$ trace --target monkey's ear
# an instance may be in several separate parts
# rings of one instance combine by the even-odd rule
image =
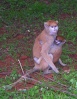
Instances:
[[[58,21],[55,22],[58,24]]]
[[[45,28],[48,27],[48,23],[46,22],[44,22],[44,26]]]

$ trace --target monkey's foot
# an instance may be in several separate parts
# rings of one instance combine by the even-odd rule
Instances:
[[[53,73],[55,72],[52,70],[48,70],[48,69],[44,71],[43,74],[43,75]]]

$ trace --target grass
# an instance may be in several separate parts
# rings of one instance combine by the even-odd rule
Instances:
[[[74,68],[74,65],[77,64],[76,60],[71,58],[69,55],[70,54],[75,54],[77,51],[77,43],[76,45],[77,37],[77,24],[76,26],[77,20],[77,1],[75,0],[66,0],[68,1],[62,0],[52,0],[52,3],[51,0],[50,0],[46,2],[44,0],[40,1],[36,0],[25,0],[27,1],[21,0],[4,0],[6,1],[1,1],[0,6],[0,27],[6,27],[7,32],[5,34],[1,34],[0,37],[0,44],[1,42],[0,49],[0,60],[4,60],[4,59],[6,56],[8,54],[12,56],[17,60],[17,54],[20,53],[24,55],[25,54],[31,58],[32,58],[32,48],[35,37],[40,33],[43,28],[43,22],[44,22],[50,19],[58,20],[59,22],[59,30],[60,34],[64,36],[66,38],[67,42],[64,47],[62,57],[61,55],[62,60],[70,66],[71,70],[69,74],[65,73],[62,73],[62,69],[61,71],[61,75],[53,74],[55,75],[54,77],[55,81],[60,83],[65,84],[68,86],[68,90],[67,91],[72,93],[73,94],[77,95],[77,82],[76,80],[77,76],[77,72]],[[30,89],[21,91],[13,90],[12,92],[4,90],[1,86],[3,86],[9,84],[13,82],[21,76],[17,73],[18,66],[16,69],[15,67],[15,63],[12,68],[11,67],[12,71],[10,75],[11,76],[6,76],[5,79],[3,78],[0,79],[0,98],[3,99],[26,99],[68,99],[75,99],[77,98],[66,93],[64,93],[60,91],[54,91],[52,88],[44,86],[45,85],[37,85]],[[25,36],[23,39],[18,39],[20,40],[15,39],[16,35],[19,35],[17,34],[21,34]],[[46,82],[52,86],[53,86],[56,84],[51,82],[52,83]],[[0,71],[5,69],[4,68],[6,67],[2,68],[1,67]],[[66,15],[70,15],[65,18],[63,17]],[[23,68],[26,69],[27,67]],[[68,43],[69,41],[70,43],[70,44]],[[5,50],[8,49],[8,51]],[[9,53],[6,53],[7,52]]]
[[[5,96],[4,94],[3,99],[5,98],[8,99],[12,97],[12,99],[22,99],[20,98],[25,99],[25,98],[30,99],[35,99],[33,98],[42,99],[40,98],[44,99],[48,99],[46,98],[51,99],[58,99],[56,98],[61,99],[62,97],[66,97],[63,99],[68,99],[68,97],[64,94],[62,94],[56,93],[56,97],[55,94],[53,91],[48,91],[50,90],[46,91],[47,90],[43,88],[43,89],[41,92],[39,88],[39,90],[35,88],[32,89],[26,92],[28,94],[25,94],[25,92],[11,92],[11,95],[6,92],[2,90],[1,89],[1,94],[2,96],[4,92]],[[38,96],[39,91],[40,91],[40,95]],[[36,90],[36,92],[33,92],[33,90]],[[69,98],[71,98],[70,96]],[[74,99],[73,97],[72,99]],[[58,94],[59,94],[59,95],[58,96]],[[1,96],[1,98],[2,98],[2,97]]]

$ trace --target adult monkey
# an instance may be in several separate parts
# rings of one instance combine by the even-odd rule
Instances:
[[[33,55],[34,59],[36,56],[38,58],[42,56],[43,59],[41,60],[40,64],[37,64],[35,61],[35,65],[33,69],[29,71],[31,72],[27,73],[29,74],[33,72],[41,70],[44,71],[50,67],[47,66],[50,66],[54,72],[59,73],[58,69],[57,69],[52,60],[52,59],[48,54],[48,53],[50,49],[50,47],[53,43],[57,35],[58,29],[58,21],[50,20],[46,22],[44,22],[44,30],[36,37],[33,48]],[[42,41],[42,44],[40,44],[40,41]],[[40,65],[43,64],[43,66]]]

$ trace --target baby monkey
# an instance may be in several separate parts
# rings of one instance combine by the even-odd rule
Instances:
[[[65,64],[61,61],[60,57],[62,53],[62,46],[66,41],[63,36],[57,36],[50,48],[50,49],[48,53],[51,58],[51,59],[53,62],[54,63],[58,62],[59,60],[59,62],[62,66],[66,66],[66,64]],[[42,59],[42,55],[40,58],[34,57],[34,61],[38,64],[40,64],[40,63]],[[41,41],[39,41],[40,45],[42,45],[44,43]],[[43,65],[43,64],[42,63],[42,65]]]

